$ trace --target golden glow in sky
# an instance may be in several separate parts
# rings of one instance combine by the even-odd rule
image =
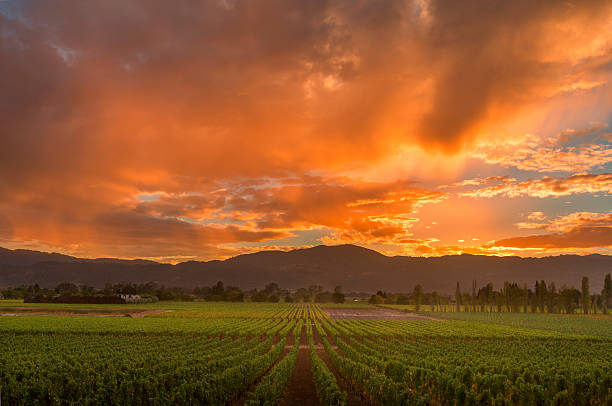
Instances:
[[[463,253],[494,255],[552,255],[566,252],[612,254],[612,3],[601,1],[371,1],[129,1],[56,2],[7,0],[0,3],[0,246],[49,250],[87,257],[151,258],[164,261],[221,258],[262,249],[284,249],[321,244],[355,243],[389,254],[430,256]]]

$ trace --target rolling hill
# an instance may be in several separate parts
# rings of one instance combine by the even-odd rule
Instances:
[[[532,286],[535,280],[555,281],[556,285],[579,286],[582,275],[590,278],[592,291],[597,292],[602,288],[604,275],[612,271],[612,256],[596,255],[564,255],[539,258],[500,257],[465,255],[427,258],[400,256],[389,257],[372,250],[353,245],[324,246],[288,251],[264,251],[238,256],[222,261],[216,260],[205,262],[192,261],[173,265],[144,260],[96,259],[83,259],[59,254],[34,251],[0,249],[0,286],[11,286],[37,283],[42,286],[51,287],[65,281],[102,287],[106,283],[126,282],[141,283],[153,281],[166,286],[190,288],[203,285],[210,285],[221,279],[226,284],[239,286],[244,289],[259,288],[272,281],[287,289],[317,284],[329,289],[339,284],[347,291],[373,292],[380,289],[396,292],[408,292],[419,282],[426,291],[453,292],[457,281],[466,289],[475,278],[480,286],[491,281],[497,289],[506,280]]]

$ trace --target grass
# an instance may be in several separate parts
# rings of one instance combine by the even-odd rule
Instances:
[[[454,320],[473,321],[494,324],[498,324],[519,328],[525,328],[552,331],[568,334],[579,334],[607,338],[612,340],[612,316],[596,315],[598,316],[578,315],[546,314],[534,313],[509,313],[503,312],[499,313],[475,312],[420,312],[420,313],[436,317]]]

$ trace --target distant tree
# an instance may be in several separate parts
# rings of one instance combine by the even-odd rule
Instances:
[[[458,313],[461,309],[461,293],[460,286],[459,282],[457,282],[456,287],[455,297],[456,305],[456,310]]]
[[[603,314],[608,314],[608,307],[610,299],[612,296],[612,285],[611,274],[609,273],[605,276],[604,283],[604,287],[601,294],[602,298],[602,310]]]
[[[489,306],[489,312],[492,312],[493,304],[493,285],[492,283],[488,283],[486,286],[486,302]]]
[[[377,295],[381,296],[381,297],[385,298],[387,297],[387,293],[381,290],[378,290],[376,294]]]
[[[501,293],[504,299],[504,303],[506,306],[506,311],[510,312],[510,284],[508,281],[504,281],[504,286],[502,290],[501,289]]]
[[[294,300],[291,295],[286,295],[284,298],[284,302],[287,303],[293,303],[294,301]]]
[[[472,311],[475,312],[476,310],[477,284],[476,280],[473,280],[472,285],[472,290],[471,301]]]
[[[422,285],[418,284],[414,287],[413,294],[413,298],[415,305],[416,311],[420,311],[420,308],[423,296],[423,290]]]
[[[555,283],[554,282],[550,284],[550,285],[547,296],[547,312],[550,313],[555,313],[557,310],[556,305],[557,307],[557,295]]]
[[[296,301],[309,302],[313,301],[313,296],[309,290],[305,288],[300,288],[296,291],[295,295]]]
[[[540,282],[536,281],[535,292],[530,291],[532,290],[527,290],[528,301],[530,304],[530,308],[532,313],[533,313],[537,312],[538,304],[538,295],[540,287],[539,288],[539,283]]]
[[[588,315],[589,311],[590,303],[589,282],[589,278],[585,276],[582,279],[582,301],[583,313]]]
[[[438,293],[435,291],[431,293],[431,310],[434,311],[435,311],[435,306],[438,305],[439,305],[439,300]]]
[[[544,280],[541,280],[539,286],[539,291],[537,295],[538,299],[538,308],[540,312],[544,313],[547,301],[548,291],[547,285],[546,284]]]
[[[493,286],[490,282],[487,285],[479,289],[477,296],[478,303],[480,307],[480,311],[484,312],[487,305],[489,306],[489,312],[493,311],[492,310],[493,302]]]
[[[569,288],[562,286],[559,292],[559,298],[560,304],[559,302],[560,307],[564,310],[566,314],[573,314],[575,309],[577,306],[581,296],[581,292],[574,288]]]
[[[323,287],[319,285],[312,285],[308,287],[308,290],[310,294],[311,300],[313,300],[316,296],[319,293],[323,292]]]
[[[203,287],[195,287],[193,290],[194,295],[195,295],[199,298],[207,300],[211,300],[209,299],[212,295],[210,287],[205,286]]]
[[[385,301],[384,297],[380,296],[382,295],[375,294],[370,297],[369,302],[371,304],[383,304]]]
[[[273,294],[269,296],[268,297],[267,301],[270,302],[274,303],[278,303],[280,300],[279,296]]]
[[[63,283],[58,284],[55,289],[56,293],[57,293],[63,296],[77,295],[79,292],[79,288],[76,284],[67,282],[63,282]]]
[[[243,302],[244,300],[244,294],[241,289],[237,288],[239,287],[228,286],[225,290],[224,297],[223,295],[223,300],[231,302]]]
[[[466,292],[465,292],[463,293],[462,294],[461,303],[463,304],[463,308],[464,312],[470,312],[471,310],[471,304],[470,306],[471,300],[471,294]]]
[[[277,283],[271,282],[266,285],[263,291],[265,293],[269,295],[276,294],[274,295],[278,294],[279,290],[279,286]]]
[[[87,296],[91,296],[95,294],[97,292],[96,291],[95,287],[90,286],[86,285],[83,285],[79,286],[79,291],[80,295]]]
[[[396,303],[400,305],[406,305],[410,303],[410,299],[407,295],[399,294],[396,299]]]
[[[315,295],[315,302],[318,303],[327,303],[332,302],[333,294],[327,291],[323,291],[325,292],[320,292]]]
[[[222,297],[224,295],[225,291],[224,285],[222,281],[218,281],[211,289],[211,294],[213,295],[217,295]]]
[[[259,291],[261,292],[258,292],[250,298],[254,302],[266,302],[268,299],[268,295],[266,295],[263,291]]]
[[[332,296],[332,301],[335,303],[344,303],[345,301],[345,296],[343,292],[342,294],[342,287],[340,286],[336,286],[334,290],[334,292]]]
[[[493,292],[493,304],[496,306],[497,312],[501,312],[504,302],[505,302],[503,293],[501,292]]]
[[[28,293],[32,295],[36,295],[41,291],[40,287],[37,283],[33,285],[30,285],[28,288]],[[95,288],[91,288],[94,289],[95,292]]]

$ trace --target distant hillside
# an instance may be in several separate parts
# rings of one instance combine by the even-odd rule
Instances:
[[[554,281],[557,285],[579,286],[582,276],[590,277],[592,293],[601,290],[605,273],[612,272],[612,256],[596,255],[583,256],[567,255],[539,258],[499,257],[465,255],[428,258],[399,256],[389,257],[372,250],[352,245],[320,246],[289,251],[265,251],[239,256],[223,261],[198,262],[194,261],[173,265],[141,260],[132,261],[112,259],[81,259],[60,254],[23,250],[0,249],[0,286],[38,283],[42,286],[51,287],[65,281],[102,287],[106,283],[126,282],[141,283],[152,281],[168,286],[190,288],[200,285],[210,285],[219,280],[245,289],[262,287],[268,282],[277,282],[281,287],[294,288],[316,284],[329,288],[340,285],[347,291],[360,291],[373,292],[380,289],[396,292],[409,292],[418,282],[428,291],[453,293],[458,280],[466,291],[474,278],[481,286],[491,281],[498,289],[505,280],[533,285],[536,280]]]

